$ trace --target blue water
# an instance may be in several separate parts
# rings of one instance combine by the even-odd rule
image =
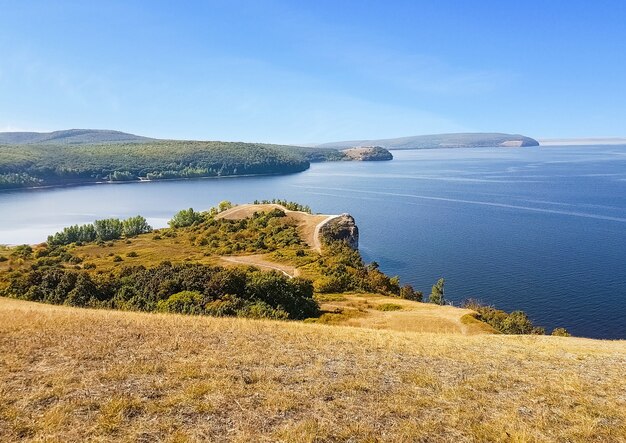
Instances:
[[[351,162],[316,164],[307,172],[285,176],[260,177],[104,185],[0,193],[0,243],[31,243],[45,240],[46,235],[70,224],[88,222],[97,218],[143,214],[156,226],[164,226],[173,213],[184,207],[207,208],[225,199],[241,203],[278,196],[310,205],[314,210],[326,213],[353,213],[361,230],[361,251],[367,260],[376,260],[385,272],[399,277],[427,293],[436,279],[445,276],[447,297],[457,303],[471,296],[506,310],[522,309],[547,330],[562,325],[576,335],[603,338],[626,338],[626,146],[604,147],[553,147],[547,148],[396,151],[394,162]]]

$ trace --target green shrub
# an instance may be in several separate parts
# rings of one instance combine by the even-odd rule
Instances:
[[[243,308],[237,311],[237,315],[241,317],[260,319],[267,319],[284,320],[289,318],[289,314],[280,307],[274,308],[262,301],[260,301],[250,304],[248,304]]]
[[[492,326],[496,330],[505,334],[526,334],[541,335],[545,334],[545,329],[534,325],[525,312],[521,311],[515,311],[508,313],[490,306],[486,306],[475,300],[467,300],[462,307],[476,311],[478,314],[478,319],[487,323]]]
[[[138,253],[134,251],[131,251],[126,254],[127,257],[138,257]]]
[[[198,212],[194,211],[192,207],[188,209],[179,211],[174,216],[168,223],[172,228],[179,228],[191,226],[191,225],[202,222],[204,218],[203,214]]]
[[[390,303],[384,303],[379,305],[378,306],[377,304],[376,309],[380,311],[397,311],[402,309],[402,306],[396,304]]]
[[[33,250],[31,246],[26,244],[23,244],[15,247],[11,255],[17,257],[25,258],[29,258],[32,254]]]
[[[170,296],[165,300],[158,301],[157,310],[161,312],[165,312],[185,314],[198,315],[204,313],[203,301],[203,297],[201,293],[197,291],[181,291]]]
[[[414,301],[422,302],[423,298],[423,293],[420,291],[415,291],[411,285],[406,284],[400,288],[400,292],[399,294],[400,298],[401,298]]]
[[[572,335],[564,328],[559,327],[554,329],[551,334],[553,336],[569,337]]]

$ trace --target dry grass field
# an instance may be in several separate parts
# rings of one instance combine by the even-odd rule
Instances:
[[[463,309],[450,306],[441,306],[428,303],[422,303],[376,294],[343,293],[341,294],[320,294],[316,296],[320,304],[321,309],[325,312],[317,322],[337,325],[392,330],[404,332],[422,332],[470,335],[498,333],[491,326],[474,318],[475,312],[468,309]]]
[[[346,442],[350,441],[457,442],[492,441],[626,442],[626,343],[545,336],[466,335],[447,333],[408,332],[315,324],[91,310],[39,304],[0,298],[0,441],[237,441]],[[386,307],[381,312],[391,315],[394,308]]]

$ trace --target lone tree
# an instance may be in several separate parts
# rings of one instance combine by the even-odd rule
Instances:
[[[444,289],[445,282],[444,278],[440,278],[435,285],[432,286],[432,290],[429,298],[429,302],[434,304],[443,305],[445,304]]]

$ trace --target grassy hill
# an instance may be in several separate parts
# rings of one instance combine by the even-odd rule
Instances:
[[[536,140],[519,134],[485,133],[453,133],[449,134],[441,134],[413,136],[387,139],[369,140],[360,140],[336,142],[321,144],[316,146],[321,148],[342,149],[360,146],[380,146],[384,148],[393,150],[414,149],[453,148],[480,147],[506,147],[529,146],[538,146],[539,144]]]
[[[0,441],[276,441],[299,442],[332,441],[527,442],[550,441],[589,442],[626,442],[625,384],[626,343],[560,337],[438,334],[286,322],[80,309],[0,298]]]

